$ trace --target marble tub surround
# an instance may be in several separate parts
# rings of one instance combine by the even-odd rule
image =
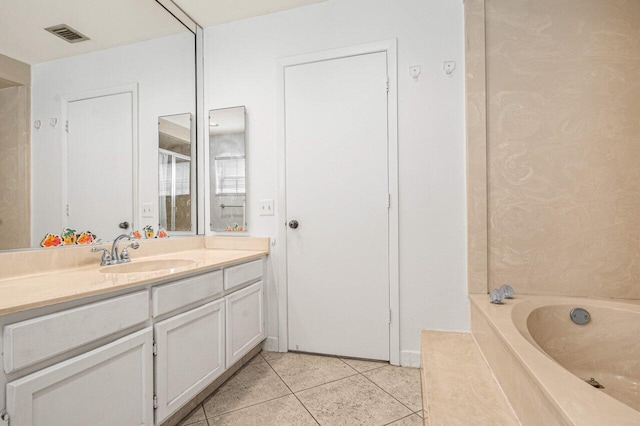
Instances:
[[[640,2],[633,0],[611,2],[596,0],[486,0],[487,131],[489,186],[489,288],[512,282],[521,293],[626,298],[639,298],[640,254],[640,223],[635,214],[640,208],[640,152],[637,147],[640,136],[640,59],[637,42],[640,38]]]
[[[467,260],[468,293],[486,293],[488,276],[487,263],[488,256],[487,213],[487,148],[486,96],[485,5],[485,0],[464,0],[465,64],[466,147],[467,168],[466,172],[467,196]]]
[[[423,404],[429,416],[424,425],[516,425],[520,424],[495,378],[470,333],[433,331],[424,330],[421,336],[421,368],[423,392]]]
[[[124,273],[106,273],[101,271],[99,254],[91,253],[89,247],[80,247],[0,253],[0,267],[3,271],[3,276],[0,280],[0,315],[17,312],[89,296],[142,285],[170,278],[174,279],[223,267],[235,263],[257,259],[268,254],[268,250],[259,249],[268,246],[268,238],[254,240],[256,250],[220,249],[206,249],[204,236],[153,241],[140,240],[140,249],[131,252],[132,263],[150,261],[163,261],[176,259],[190,261],[188,265],[170,269],[146,272]],[[217,243],[219,247],[223,247],[225,243]],[[32,267],[28,274],[24,270]]]
[[[547,424],[552,425],[574,424],[579,425],[640,425],[640,412],[603,391],[593,387],[561,365],[563,362],[578,374],[602,374],[603,382],[609,380],[617,365],[625,364],[624,355],[617,352],[632,350],[637,352],[637,334],[624,337],[625,332],[632,333],[632,323],[640,313],[640,304],[636,301],[628,303],[597,299],[541,296],[519,296],[503,305],[491,305],[485,295],[471,295],[471,314],[473,335],[523,425]],[[563,321],[555,312],[570,306],[591,309],[596,315],[590,324],[580,326],[583,333],[591,335],[578,340],[568,332],[568,310]],[[581,346],[579,356],[569,361],[563,357]],[[598,369],[593,363],[597,358],[605,364]],[[551,326],[544,321],[553,321],[554,316],[560,323]],[[593,333],[601,335],[604,341],[601,345],[599,338],[593,338]],[[632,352],[630,366],[637,364]],[[627,326],[613,326],[620,321]]]
[[[416,411],[410,402],[420,399],[419,369],[392,367],[388,363],[346,359],[336,357],[294,353],[276,353],[263,351],[207,399],[179,424],[183,426],[232,425],[280,426],[285,425],[371,425],[419,426],[423,424],[421,403]],[[381,372],[377,382],[373,380],[374,372]],[[357,370],[350,365],[357,365],[362,371]],[[409,383],[406,377],[414,377]]]
[[[467,148],[468,275],[470,293],[481,293],[509,282],[522,293],[640,299],[639,275],[640,228],[634,214],[640,206],[640,153],[636,148],[639,137],[640,58],[636,41],[640,38],[640,2],[633,0],[610,2],[598,0],[465,0]]]

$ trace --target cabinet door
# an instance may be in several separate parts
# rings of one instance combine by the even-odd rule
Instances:
[[[206,387],[225,370],[224,353],[225,311],[224,298],[203,306],[170,318],[155,325],[157,352],[155,368],[156,374],[156,391],[157,399],[156,424],[160,424],[163,420]]]
[[[12,426],[74,426],[153,425],[153,380],[152,329],[148,328],[87,353],[52,366],[7,384],[7,408]]]
[[[265,338],[264,321],[263,290],[263,283],[260,281],[255,284],[226,296],[227,320],[226,334],[227,362],[226,364],[227,368],[237,361],[257,344]]]

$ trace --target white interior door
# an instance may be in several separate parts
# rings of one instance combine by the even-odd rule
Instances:
[[[72,101],[67,104],[68,133],[67,140],[67,164],[66,171],[67,199],[66,220],[67,226],[81,232],[89,230],[104,240],[114,239],[118,234],[132,231],[119,228],[120,223],[127,222],[133,227],[133,94],[129,92],[120,93]]]
[[[296,220],[299,227],[287,229],[288,333],[289,349],[303,351],[375,359],[389,360],[389,304],[388,207],[387,62],[386,51],[286,67],[285,72],[286,201],[288,221]]]

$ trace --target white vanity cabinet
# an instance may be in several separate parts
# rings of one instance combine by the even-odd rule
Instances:
[[[155,371],[157,404],[156,423],[160,423],[201,391],[225,371],[225,302],[223,298],[160,322],[155,325],[156,349]]]
[[[231,366],[263,341],[265,334],[263,283],[264,257],[216,269],[180,279],[146,283],[126,294],[97,296],[86,302],[78,300],[59,307],[54,306],[0,317],[0,358],[0,404],[0,425],[4,425],[2,414],[10,426],[158,426],[209,386]]]
[[[99,348],[11,382],[7,384],[7,411],[10,415],[10,426],[76,426],[153,425],[153,408],[151,403],[153,394],[152,328],[147,328]]]

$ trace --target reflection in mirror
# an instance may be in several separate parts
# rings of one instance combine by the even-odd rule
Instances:
[[[210,187],[210,230],[216,232],[240,232],[247,231],[246,214],[246,184],[245,161],[245,106],[213,110],[209,111],[209,165]]]
[[[192,191],[193,162],[195,146],[192,142],[192,117],[190,113],[180,114],[160,117],[158,121],[159,139],[158,163],[159,195],[158,211],[159,225],[170,233],[183,232],[191,232],[194,228],[193,221],[195,204]]]
[[[148,225],[157,230],[164,208],[159,207],[158,180],[158,117],[187,112],[195,115],[195,34],[155,1],[132,2],[127,0],[67,2],[43,2],[39,0],[9,0],[3,9],[0,46],[0,250],[38,247],[47,233],[55,234],[52,241],[74,244],[79,238],[60,238],[66,227],[79,233],[90,231],[105,242],[120,234],[142,229]],[[176,193],[163,224],[178,231],[194,232],[195,200],[179,192],[183,190],[176,181]],[[72,43],[43,29],[65,22],[86,36],[88,40]],[[175,156],[176,170],[189,169],[189,180],[195,176],[195,166],[180,165],[192,156],[188,152],[185,158]]]

